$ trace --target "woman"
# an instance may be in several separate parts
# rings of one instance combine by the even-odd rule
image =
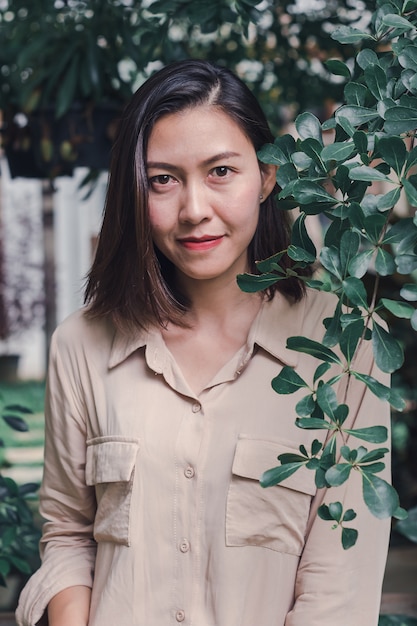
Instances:
[[[263,471],[276,465],[277,454],[310,445],[317,432],[299,430],[294,425],[297,396],[277,396],[269,383],[284,364],[295,366],[302,377],[311,379],[318,362],[285,349],[287,336],[306,335],[320,342],[323,332],[322,319],[333,314],[334,298],[306,290],[298,278],[282,281],[261,295],[240,292],[235,275],[256,270],[255,262],[289,246],[286,214],[275,209],[275,167],[259,163],[255,152],[272,137],[260,107],[249,90],[230,72],[203,61],[184,61],[161,70],[139,89],[124,113],[113,155],[103,226],[86,290],[87,308],[71,316],[57,330],[52,343],[47,392],[45,470],[41,496],[45,524],[41,549],[44,563],[25,588],[17,614],[19,625],[32,626],[48,615],[50,626],[167,626],[181,623],[197,626],[376,626],[389,524],[374,519],[363,506],[360,487],[353,479],[333,496],[358,510],[359,541],[356,548],[344,552],[337,534],[315,514],[327,494],[316,490],[312,471],[298,472],[283,484],[264,491],[258,484]],[[388,408],[355,383],[347,389],[351,421],[366,427],[376,414],[388,423]],[[375,375],[371,351],[366,347],[359,357],[358,369]]]

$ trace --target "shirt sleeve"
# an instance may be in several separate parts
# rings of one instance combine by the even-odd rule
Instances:
[[[285,621],[285,626],[348,626],[377,626],[383,579],[388,548],[390,529],[390,519],[381,520],[372,515],[363,501],[361,475],[353,470],[348,481],[339,487],[319,490],[312,504],[309,523],[309,531],[298,569],[295,590],[295,602]],[[351,377],[347,388],[341,390],[339,402],[345,402],[350,408],[348,420],[344,423],[346,428],[361,428],[376,425],[385,425],[390,433],[390,407],[388,403],[380,400],[360,382]],[[356,545],[346,550],[342,548],[340,529],[331,530],[332,522],[321,520],[317,515],[317,509],[322,503],[329,504],[337,501],[343,503],[344,510],[352,507],[357,513],[357,518],[345,526],[358,529],[359,535]],[[378,370],[374,363],[371,345],[368,341],[354,366],[355,371],[369,374],[385,385],[389,385],[389,377]],[[390,482],[390,459],[385,456],[386,469],[378,476]],[[351,438],[348,445],[353,448],[364,444],[369,450],[372,446],[356,438]],[[385,442],[381,447],[390,447]]]
[[[17,626],[35,626],[41,619],[51,598],[63,589],[77,585],[92,586],[96,547],[93,537],[93,523],[96,505],[94,489],[85,485],[86,432],[85,410],[78,373],[76,358],[64,343],[59,349],[59,330],[52,338],[46,393],[45,412],[45,455],[44,472],[40,495],[40,512],[45,521],[40,547],[42,562],[40,569],[31,577],[21,594],[16,614]]]

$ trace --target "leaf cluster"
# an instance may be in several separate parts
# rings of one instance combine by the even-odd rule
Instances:
[[[369,30],[360,30],[350,26],[341,26],[332,33],[333,38],[343,44],[361,44],[352,67],[337,58],[328,62],[328,69],[345,80],[343,103],[324,124],[310,112],[301,113],[296,120],[297,139],[285,134],[259,151],[260,161],[277,165],[277,181],[281,189],[278,197],[281,210],[300,209],[293,226],[290,246],[273,257],[258,264],[259,274],[239,277],[239,283],[244,290],[255,291],[286,278],[308,264],[322,268],[312,279],[303,278],[311,288],[335,293],[339,299],[332,318],[325,319],[322,344],[305,337],[290,337],[286,347],[310,355],[320,361],[312,384],[286,366],[271,383],[277,393],[294,393],[302,388],[309,392],[297,404],[297,427],[328,430],[326,447],[290,461],[294,472],[303,465],[315,470],[317,487],[332,487],[345,483],[353,469],[361,474],[364,501],[376,517],[404,516],[395,490],[376,474],[384,469],[383,457],[388,449],[348,448],[346,441],[354,437],[376,444],[385,441],[386,431],[377,425],[364,429],[343,429],[349,407],[338,403],[333,387],[343,376],[360,381],[369,391],[399,410],[405,408],[401,395],[355,367],[356,355],[364,342],[371,342],[376,365],[385,373],[393,373],[403,365],[404,357],[402,344],[387,330],[379,315],[408,319],[413,330],[417,330],[417,287],[411,275],[417,268],[417,147],[415,143],[417,124],[417,2],[413,0],[377,0]],[[305,218],[310,215],[319,215],[327,224],[323,248],[318,252],[307,230]],[[378,298],[378,282],[394,274],[404,276],[400,299]],[[329,506],[321,512],[342,528],[342,543],[346,549],[354,544],[354,533],[343,528],[343,515],[334,516],[334,509]],[[265,486],[279,482],[289,473],[288,459],[278,457],[282,464],[262,477]],[[399,217],[395,210],[401,196],[411,209],[408,217]],[[294,263],[290,272],[279,267],[284,254]],[[374,276],[373,289],[365,288],[364,277]],[[339,374],[326,376],[332,366],[337,366]],[[336,437],[342,446],[336,453]]]
[[[27,575],[32,573],[35,555],[37,555],[40,536],[40,531],[35,523],[33,513],[28,501],[35,494],[39,487],[38,483],[26,483],[20,486],[11,478],[0,473],[0,586],[6,586],[8,575],[14,571]],[[28,427],[25,417],[31,414],[33,410],[19,404],[10,404],[3,406],[1,416],[4,422],[12,429],[21,432],[27,431]],[[0,439],[0,446],[4,448],[4,442]]]

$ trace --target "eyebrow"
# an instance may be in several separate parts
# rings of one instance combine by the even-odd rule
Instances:
[[[203,161],[202,165],[207,167],[217,162],[222,160],[241,156],[240,154],[232,151],[226,151],[215,155]],[[181,169],[181,168],[166,162],[156,162],[150,161],[146,163],[146,168],[165,169],[171,171],[177,171]]]

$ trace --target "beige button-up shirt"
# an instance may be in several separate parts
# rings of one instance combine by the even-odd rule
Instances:
[[[313,357],[287,350],[286,337],[301,334],[320,341],[324,331],[321,319],[334,313],[334,297],[312,291],[299,304],[291,305],[280,295],[264,303],[252,327],[246,345],[227,363],[198,397],[191,391],[157,329],[128,337],[116,332],[108,321],[88,321],[82,312],[74,314],[56,330],[52,343],[47,394],[45,468],[42,490],[42,514],[47,520],[41,545],[43,562],[22,593],[17,615],[19,626],[35,626],[51,597],[71,584],[92,586],[92,599],[89,626],[354,626],[376,626],[390,523],[375,519],[363,505],[359,475],[337,489],[315,491],[314,473],[304,468],[279,485],[265,490],[258,484],[262,471],[278,465],[277,456],[324,437],[325,431],[301,430],[295,426],[295,404],[306,392],[279,396],[270,385],[284,363],[291,365],[309,383],[319,362]],[[389,423],[389,407],[353,380],[348,389],[349,422],[361,426]],[[315,515],[319,504],[340,500],[359,514],[352,525],[360,530],[356,547],[343,551],[339,532]],[[356,363],[356,369],[388,382],[375,369],[368,341]]]

